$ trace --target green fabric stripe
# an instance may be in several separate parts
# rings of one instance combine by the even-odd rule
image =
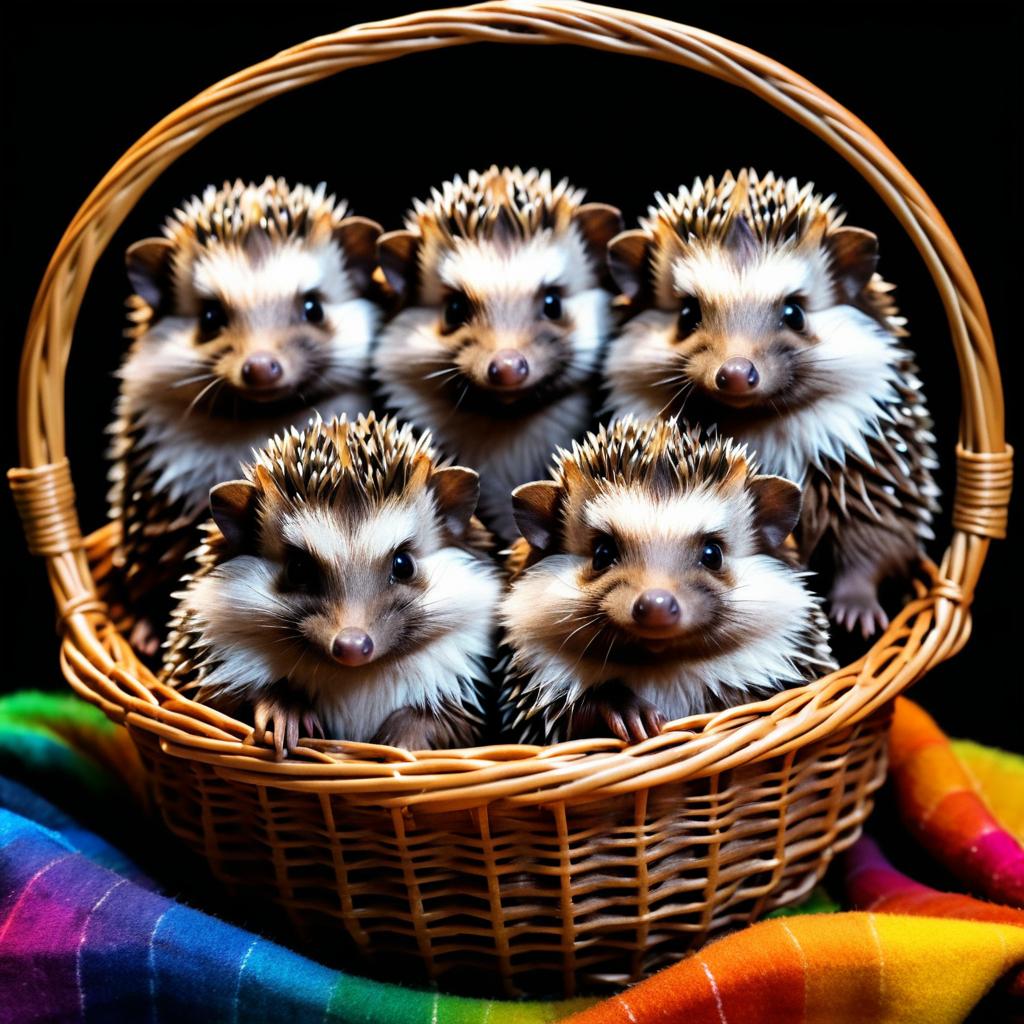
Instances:
[[[92,752],[113,743],[117,726],[98,709],[74,695],[22,691],[0,698],[0,754],[16,776],[35,785],[40,781],[38,776],[66,778],[74,789],[80,788],[95,796],[108,795],[123,788],[122,782],[92,756]]]
[[[526,1002],[471,999],[405,988],[350,975],[339,975],[327,1007],[326,1019],[341,1024],[382,1024],[400,1021],[404,1024],[548,1024],[562,1019],[598,1002],[598,998],[579,998],[561,1001],[542,1002],[532,1001]]]
[[[765,915],[766,918],[784,917],[811,914],[840,912],[842,908],[828,893],[820,884],[811,893],[803,902],[797,904],[776,909]]]

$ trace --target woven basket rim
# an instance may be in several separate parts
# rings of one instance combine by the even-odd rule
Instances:
[[[788,752],[865,718],[964,645],[970,633],[969,605],[991,539],[1005,535],[1013,452],[1005,443],[1002,390],[990,324],[974,277],[949,229],[922,188],[869,128],[810,82],[769,58],[711,33],[647,15],[587,3],[498,1],[459,8],[446,8],[355,26],[299,44],[212,85],[158,123],[125,153],[86,199],[56,249],[37,294],[27,331],[20,378],[19,437],[22,466],[8,472],[31,550],[45,557],[64,633],[60,662],[71,687],[114,719],[156,735],[166,753],[213,763],[223,776],[290,789],[339,792],[383,806],[473,807],[497,798],[519,805],[597,798],[706,775]],[[915,596],[862,658],[821,679],[727,711],[683,720],[662,735],[628,748],[618,739],[579,740],[544,748],[502,744],[457,751],[408,752],[369,744],[311,742],[296,758],[276,763],[272,750],[249,743],[250,727],[184,697],[158,681],[137,660],[98,596],[91,565],[110,545],[112,523],[82,538],[65,447],[64,377],[76,316],[95,263],[139,197],[171,162],[220,125],[276,95],[356,66],[387,62],[403,55],[477,42],[574,45],[670,62],[743,87],[814,133],[850,163],[883,199],[921,254],[943,301],[960,369],[963,398],[951,542],[940,564],[924,561]]]

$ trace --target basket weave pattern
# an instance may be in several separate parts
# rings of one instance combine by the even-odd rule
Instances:
[[[148,731],[133,731],[169,828],[189,845],[203,852],[217,877],[241,898],[275,891],[295,930],[313,949],[326,937],[338,952],[381,958],[404,982],[479,970],[498,976],[508,993],[585,989],[642,977],[670,963],[714,930],[744,922],[808,894],[835,855],[854,841],[885,774],[885,714],[787,754],[688,782],[666,784],[579,803],[557,801],[540,809],[494,802],[457,811],[390,808],[388,829],[378,808],[325,789],[297,795],[193,761],[190,773],[164,755]]]
[[[975,280],[949,230],[925,193],[868,127],[804,79],[756,52],[695,29],[637,14],[586,4],[497,2],[431,12],[349,29],[302,44],[216,84],[161,121],[120,159],[80,208],[51,260],[33,307],[22,361],[19,414],[21,467],[8,473],[31,551],[45,558],[63,633],[61,666],[73,689],[130,729],[164,820],[235,892],[283,907],[298,934],[437,978],[465,968],[496,971],[508,992],[588,988],[637,979],[677,958],[716,929],[749,921],[808,892],[834,855],[856,837],[885,771],[885,732],[892,698],[965,643],[971,629],[968,608],[991,538],[1004,537],[1012,471],[1004,436],[1002,393],[990,326]],[[132,653],[122,631],[131,614],[103,601],[117,527],[111,525],[82,538],[65,450],[64,377],[74,324],[94,264],[143,191],[170,163],[211,131],[269,98],[345,70],[417,52],[485,41],[517,45],[568,43],[677,64],[741,86],[806,127],[844,157],[877,191],[916,245],[942,297],[961,374],[963,398],[951,540],[940,565],[924,563],[914,597],[865,656],[827,677],[754,704],[676,722],[661,735],[629,748],[612,739],[579,740],[549,748],[502,746],[414,753],[365,744],[312,741],[285,763],[249,740],[249,728],[158,683]]]

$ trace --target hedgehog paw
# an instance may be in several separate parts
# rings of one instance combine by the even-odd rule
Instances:
[[[369,742],[404,749],[408,751],[430,749],[436,745],[436,732],[430,715],[411,707],[398,708],[388,716]]]
[[[573,738],[590,735],[610,733],[628,744],[638,742],[660,733],[666,721],[662,713],[649,701],[637,695],[626,685],[618,682],[604,683],[581,699],[581,706],[573,716],[571,732]]]
[[[889,618],[879,602],[874,585],[861,580],[839,579],[830,593],[831,616],[839,625],[852,632],[859,627],[862,636],[867,639],[876,633],[885,629],[889,624]]]
[[[129,636],[129,641],[133,649],[142,656],[152,659],[157,653],[160,646],[160,637],[150,618],[142,617],[134,623]]]
[[[316,731],[322,738],[325,733],[318,717],[312,710],[288,705],[278,698],[268,697],[256,701],[254,708],[254,729],[256,740],[266,742],[267,727],[271,728],[275,759],[280,761],[299,746],[300,727],[304,735],[312,737]]]

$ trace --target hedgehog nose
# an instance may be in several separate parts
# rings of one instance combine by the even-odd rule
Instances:
[[[508,388],[518,386],[526,380],[529,374],[529,364],[525,357],[517,350],[507,349],[496,353],[489,364],[487,372],[489,381],[494,385]]]
[[[731,358],[721,366],[715,378],[718,389],[731,393],[743,393],[751,391],[757,387],[760,378],[756,366],[747,358]]]
[[[283,374],[283,369],[280,363],[273,355],[263,352],[258,352],[249,356],[244,363],[241,371],[243,380],[247,386],[257,389],[273,387],[278,384]]]
[[[680,607],[674,595],[667,590],[659,589],[651,589],[642,593],[633,604],[632,611],[633,619],[640,625],[646,627],[660,628],[675,625],[680,617]]]
[[[349,627],[341,630],[335,637],[332,643],[331,652],[334,659],[344,665],[351,666],[363,665],[371,660],[374,648],[372,640],[368,634],[361,630]]]

